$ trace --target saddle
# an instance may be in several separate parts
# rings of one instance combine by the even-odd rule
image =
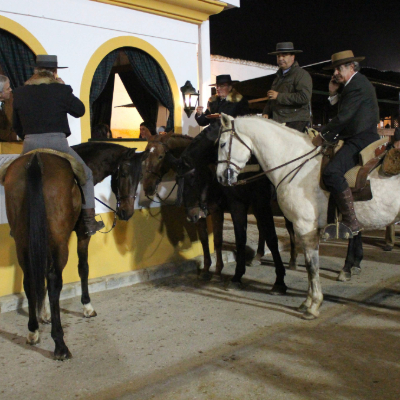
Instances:
[[[372,143],[360,152],[359,159],[359,164],[348,171],[345,176],[353,195],[353,201],[367,201],[372,199],[372,193],[368,177],[370,173],[380,166],[389,148],[390,140],[385,137]],[[340,214],[336,206],[333,196],[329,196],[327,220],[328,224],[323,231],[323,237],[325,240],[332,239],[349,239],[353,237],[351,232],[347,226],[339,222]],[[326,148],[321,165],[321,174],[320,185],[323,190],[327,190],[322,180],[322,176],[324,169],[343,144],[343,142],[334,147]]]
[[[33,154],[38,153],[43,153],[52,154],[58,156],[67,160],[70,164],[74,174],[77,181],[80,186],[84,185],[86,182],[86,175],[82,164],[69,154],[55,150],[46,148],[39,148],[24,154],[25,155]],[[4,163],[0,168],[0,184],[3,185],[5,176],[8,168],[16,159],[12,159]]]
[[[354,202],[359,201],[367,201],[372,199],[372,194],[368,178],[371,172],[380,166],[387,152],[390,141],[388,138],[383,138],[372,143],[361,151],[359,157],[359,164],[346,172],[345,177],[352,191]],[[320,185],[323,190],[327,190],[322,180],[322,176],[325,168],[331,159],[332,159],[344,143],[340,140],[337,146],[327,148],[324,153],[321,165],[321,174]]]

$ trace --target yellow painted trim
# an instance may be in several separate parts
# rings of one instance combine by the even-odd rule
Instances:
[[[21,40],[36,54],[48,54],[44,48],[41,44],[28,30],[18,23],[4,16],[0,16],[0,28],[7,31],[16,36]]]
[[[143,50],[155,59],[164,71],[170,86],[172,92],[174,104],[175,128],[175,133],[182,133],[182,105],[181,94],[172,70],[163,56],[156,48],[144,40],[131,36],[121,36],[109,40],[99,47],[94,53],[90,59],[85,69],[82,79],[80,94],[80,98],[86,108],[86,113],[81,119],[81,142],[87,142],[91,135],[90,122],[90,90],[94,74],[98,66],[105,56],[114,50],[123,47],[134,47]]]
[[[219,12],[223,11],[227,4],[221,1],[209,0],[91,0],[94,1],[121,7],[133,9],[170,18],[192,23],[200,24],[208,19],[210,15],[218,14]]]

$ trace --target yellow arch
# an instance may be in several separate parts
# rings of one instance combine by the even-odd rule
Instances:
[[[93,77],[96,70],[99,64],[105,56],[114,50],[123,47],[133,47],[138,48],[144,51],[154,58],[159,64],[163,70],[168,80],[172,92],[174,104],[175,128],[175,133],[182,133],[182,124],[181,120],[182,110],[180,98],[181,97],[179,89],[173,73],[170,67],[165,59],[157,49],[147,42],[141,39],[131,36],[121,36],[109,40],[99,47],[91,57],[85,69],[82,80],[80,95],[80,99],[85,105],[87,111],[81,119],[81,138],[82,142],[87,142],[91,135],[90,122],[90,90]]]
[[[34,54],[48,54],[44,48],[38,40],[26,29],[18,23],[4,16],[0,16],[0,28],[9,32],[17,37],[22,41],[31,49]]]

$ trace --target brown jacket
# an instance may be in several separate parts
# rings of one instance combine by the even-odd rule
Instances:
[[[13,105],[12,98],[3,102],[0,111],[0,141],[16,141],[17,139],[16,133],[12,130],[12,123]]]
[[[310,74],[298,66],[300,65],[295,61],[289,71],[284,76],[281,69],[279,69],[273,82],[271,89],[279,93],[276,100],[268,100],[262,114],[267,114],[272,119],[280,123],[284,123],[298,121],[310,121],[310,104],[312,93],[312,80]]]

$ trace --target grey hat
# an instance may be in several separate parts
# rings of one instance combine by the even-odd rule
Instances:
[[[292,42],[280,42],[282,43],[277,43],[275,52],[268,53],[268,55],[274,55],[282,53],[294,53],[294,54],[304,52],[301,50],[295,50]]]
[[[36,64],[32,66],[34,67],[41,68],[51,68],[64,69],[69,67],[59,67],[58,65],[57,56],[55,55],[37,55],[36,58]]]

